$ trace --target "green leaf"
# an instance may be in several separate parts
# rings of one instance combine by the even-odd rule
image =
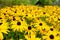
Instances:
[[[21,4],[21,0],[12,0],[12,4],[16,4],[14,5],[18,4]]]
[[[37,3],[39,0],[20,0],[21,2],[21,3],[29,5],[27,4],[33,4],[33,5]]]
[[[30,4],[30,0],[20,0],[21,4],[26,4],[26,5]]]
[[[38,38],[42,38],[42,34],[38,32],[41,32],[39,31],[37,32],[36,33],[36,37]]]
[[[7,21],[10,25],[11,21],[12,20],[7,19],[6,23]]]
[[[34,19],[31,19],[31,20],[25,17],[25,20],[27,24],[31,24],[31,21],[32,23]]]
[[[44,21],[47,19],[44,17],[40,17],[41,20]]]
[[[45,19],[50,17],[46,16],[44,17],[40,17],[41,20],[45,22],[46,22],[46,23],[48,26],[52,26],[52,24],[48,22],[45,21],[47,20]]]
[[[45,4],[45,0],[39,0],[42,4],[43,6]]]
[[[38,0],[44,5],[52,5],[53,2],[57,0]]]
[[[19,39],[25,39],[24,32],[25,31],[21,32],[15,31],[15,33],[14,40],[16,37],[16,40]]]
[[[43,17],[42,15],[41,17],[39,17],[42,21],[46,21],[46,18],[50,18],[47,16]]]
[[[49,26],[52,26],[52,24],[48,22],[45,23]]]
[[[4,40],[8,40],[14,36],[14,32],[12,30],[7,34],[3,33],[4,39]]]
[[[37,3],[39,0],[30,0],[30,4],[34,4],[33,5]]]
[[[36,28],[35,24],[33,24],[32,27],[35,28]]]

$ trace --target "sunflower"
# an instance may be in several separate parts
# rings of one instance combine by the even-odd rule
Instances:
[[[22,6],[15,5],[17,6],[12,6],[14,7],[10,9],[14,12],[15,17],[16,16],[24,16],[26,12],[26,7],[21,5]]]
[[[59,34],[58,36],[59,32],[55,30],[53,32],[52,28],[50,32],[49,30],[48,32],[44,37],[43,35],[43,39],[48,40],[59,40],[60,38]]]
[[[42,7],[30,5],[25,5],[27,6],[23,5],[19,5],[21,6],[16,5],[12,7],[5,7],[1,9],[0,10],[0,39],[2,40],[3,38],[3,34],[2,33],[8,34],[9,30],[8,31],[9,27],[11,30],[12,28],[15,32],[16,30],[20,32],[24,31],[25,37],[27,40],[42,40],[43,37],[43,40],[60,40],[60,7],[56,6],[46,6]],[[41,37],[40,32],[42,34],[42,38],[39,38]],[[37,36],[40,36],[38,37],[36,37],[36,36],[37,33]],[[37,32],[38,30],[39,32],[40,33]],[[24,39],[19,39],[22,40]],[[9,25],[8,23],[9,21]],[[50,24],[51,24],[51,25],[50,26]],[[11,27],[11,28],[10,28],[10,27]]]
[[[32,36],[28,35],[25,35],[25,37],[27,40],[31,40],[30,36],[31,37]]]
[[[35,19],[33,23],[35,26],[37,30],[38,30],[43,34],[47,33],[47,32],[49,29],[49,27],[45,22],[40,19]]]
[[[5,7],[1,9],[0,8],[1,11],[0,12],[5,13],[9,13],[9,11],[11,7]]]
[[[30,32],[26,35],[25,36],[26,39],[29,40],[41,40],[41,38],[36,38],[36,32],[33,32],[31,29]]]
[[[3,35],[0,31],[0,40],[1,40],[5,39],[3,37]]]
[[[7,35],[8,30],[9,26],[8,28],[8,23],[6,21],[0,20],[0,32],[6,33]]]
[[[27,27],[26,25],[25,33],[29,32],[28,33],[28,34],[32,32],[36,33],[37,30],[35,28],[34,29],[32,25],[28,25]]]
[[[8,24],[5,19],[5,22],[4,20],[0,20],[0,33],[1,39],[5,39],[3,37],[3,33],[8,34],[9,30],[7,29],[9,29]]]
[[[26,20],[14,20],[16,21],[12,21],[11,24],[12,27],[11,27],[14,31],[18,30],[16,31],[21,31],[21,32],[25,29],[27,25],[25,21]]]

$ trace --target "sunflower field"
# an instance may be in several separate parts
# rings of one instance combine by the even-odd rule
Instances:
[[[59,4],[60,0],[0,0],[0,40],[60,40],[60,2]]]

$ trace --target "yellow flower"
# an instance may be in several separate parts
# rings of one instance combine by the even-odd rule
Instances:
[[[6,20],[0,20],[0,38],[1,40],[5,38],[3,38],[3,33],[8,34],[9,30],[7,29],[9,29],[8,22],[7,24]]]
[[[1,21],[0,19],[0,32],[2,32],[8,34],[7,32],[9,32],[8,30],[9,26],[8,28],[8,23],[5,22],[7,21]]]
[[[9,30],[7,30],[11,27],[15,32],[16,30],[21,32],[24,31],[25,31],[25,34],[27,33],[29,34],[25,35],[26,40],[27,39],[28,40],[41,40],[41,38],[36,38],[36,32],[39,31],[39,33],[40,33],[44,36],[42,36],[44,40],[46,39],[47,40],[52,40],[50,39],[55,40],[60,40],[60,31],[59,33],[60,29],[60,7],[58,6],[45,6],[43,7],[31,5],[19,5],[21,6],[16,5],[12,7],[7,7],[7,6],[1,9],[0,10],[0,39],[2,40],[3,38],[3,34],[1,33],[5,33],[8,34]],[[46,19],[46,20],[43,18],[41,18],[45,21],[42,21],[40,17],[46,17],[47,16],[49,17],[47,18]],[[47,24],[51,23],[52,25],[53,26],[48,26],[46,23],[46,22],[50,22]],[[8,24],[8,22],[9,21],[12,23]],[[27,22],[32,22],[30,24]],[[21,38],[20,40],[22,40]],[[7,20],[8,20],[8,21],[7,22]],[[27,20],[29,21],[26,21]],[[31,21],[32,20],[34,21]],[[39,36],[39,35],[38,34],[38,36]]]
[[[1,40],[5,39],[3,37],[3,35],[0,31],[0,40]]]
[[[37,31],[35,28],[34,29],[32,25],[29,25],[25,27],[27,29],[24,29],[26,33],[27,31],[29,35],[29,32],[30,34],[32,30],[33,32]]]
[[[43,39],[50,40],[59,40],[60,38],[59,34],[58,36],[58,31],[48,31],[48,32],[44,37],[43,35]]]
[[[25,35],[25,37],[27,40],[31,40],[30,35]]]
[[[60,15],[58,15],[58,19],[57,19],[59,23],[60,21]]]
[[[36,38],[36,34],[32,31],[31,30],[31,34],[25,35],[25,38],[28,40],[41,40],[41,38]]]
[[[27,25],[25,21],[23,20],[16,20],[11,22],[12,26],[11,28],[15,31],[18,30],[16,31],[21,31],[21,32],[25,29]]]
[[[47,24],[43,21],[40,19],[35,19],[34,24],[37,30],[38,30],[43,34],[47,33],[48,29],[49,31],[49,26],[47,26]],[[45,30],[44,31],[44,29],[45,29]]]

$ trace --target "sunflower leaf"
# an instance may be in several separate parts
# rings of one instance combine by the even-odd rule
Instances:
[[[49,26],[52,26],[52,24],[48,22],[45,23]]]
[[[38,38],[42,38],[42,35],[39,30],[36,34],[37,39]]]
[[[48,16],[42,17],[43,16],[39,17],[42,21],[46,21],[46,18],[50,18]]]
[[[25,20],[27,24],[31,24],[31,22],[35,19],[31,19],[31,20],[25,17]]]

